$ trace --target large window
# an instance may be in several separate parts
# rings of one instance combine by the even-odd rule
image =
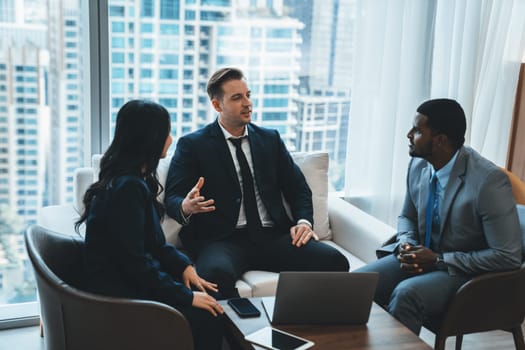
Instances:
[[[206,82],[212,72],[223,65],[236,65],[245,72],[253,97],[255,123],[278,130],[291,151],[329,151],[332,165],[330,175],[332,190],[342,190],[350,98],[352,33],[351,22],[338,26],[339,12],[352,13],[354,0],[215,1],[207,0],[99,0],[6,0],[8,12],[0,12],[0,319],[7,317],[2,311],[9,305],[31,302],[36,313],[36,289],[31,267],[25,252],[23,232],[27,226],[36,222],[40,207],[73,202],[73,169],[89,163],[90,152],[102,152],[112,137],[116,113],[122,104],[131,99],[144,98],[158,101],[169,110],[172,120],[172,132],[175,139],[212,121],[216,116],[205,93]],[[325,11],[315,11],[321,4]],[[99,62],[89,62],[94,56]],[[88,31],[87,22],[94,26]],[[87,33],[94,35],[87,41]]]
[[[12,11],[0,17],[0,246],[0,320],[9,316],[12,310],[17,310],[17,316],[36,315],[36,289],[32,269],[25,251],[23,232],[28,225],[36,223],[40,208],[49,205],[71,203],[73,194],[73,170],[84,164],[87,108],[84,104],[84,82],[85,77],[81,36],[83,32],[80,1],[33,1],[25,0],[23,6],[18,6],[21,1],[9,0],[3,3],[12,6]],[[122,44],[117,40],[113,42],[117,47]],[[15,304],[20,305],[15,308],[8,307]]]
[[[109,58],[109,89],[112,101],[125,101],[136,98],[144,98],[162,102],[172,115],[172,131],[175,139],[214,120],[217,115],[210,106],[205,89],[210,74],[219,67],[233,65],[243,69],[252,92],[254,108],[253,121],[261,126],[277,129],[291,151],[325,151],[331,155],[330,180],[332,190],[342,190],[344,185],[344,173],[350,99],[354,0],[286,0],[281,2],[227,1],[182,0],[174,2],[159,0],[138,1],[108,0],[109,46],[107,54]],[[110,103],[108,115],[113,116],[109,123],[112,132],[119,103]],[[124,38],[134,39],[124,47]],[[339,17],[344,11],[345,23]],[[321,4],[324,10],[316,10]]]

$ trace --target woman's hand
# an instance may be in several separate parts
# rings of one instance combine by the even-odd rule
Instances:
[[[193,292],[193,297],[192,306],[198,308],[206,310],[215,316],[219,314],[223,314],[224,311],[221,305],[219,305],[215,298],[205,293],[201,292]]]
[[[188,265],[182,274],[182,278],[183,282],[188,289],[191,289],[193,286],[203,293],[206,293],[206,290],[210,290],[216,292],[218,291],[218,285],[207,281],[199,276],[196,271],[192,265]]]

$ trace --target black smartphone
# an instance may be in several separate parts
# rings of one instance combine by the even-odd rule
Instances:
[[[260,316],[260,312],[250,300],[246,298],[232,298],[227,301],[228,305],[241,317],[256,317]]]

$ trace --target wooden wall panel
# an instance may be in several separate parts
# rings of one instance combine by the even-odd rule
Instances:
[[[510,136],[506,168],[525,181],[525,63],[522,63],[519,75],[518,87],[517,89]]]

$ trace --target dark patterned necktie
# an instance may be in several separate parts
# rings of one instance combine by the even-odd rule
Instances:
[[[240,167],[242,179],[243,196],[243,200],[248,229],[250,235],[254,240],[259,241],[262,226],[258,211],[256,199],[254,183],[247,159],[241,147],[242,141],[245,137],[240,138],[228,138],[236,148],[236,154]]]

